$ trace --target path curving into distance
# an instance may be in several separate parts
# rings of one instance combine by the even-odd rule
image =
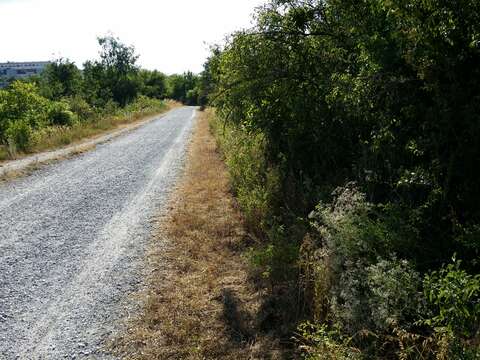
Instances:
[[[133,302],[129,297],[141,284],[144,254],[148,243],[152,218],[165,208],[169,193],[183,165],[185,150],[194,122],[196,108],[183,107],[171,111],[167,114],[133,131],[100,145],[90,152],[44,167],[27,177],[0,184],[0,359],[18,359],[109,358],[101,350],[102,342],[118,329],[116,324],[132,310]]]

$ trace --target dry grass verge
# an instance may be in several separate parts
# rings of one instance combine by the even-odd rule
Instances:
[[[262,294],[249,280],[248,267],[242,255],[245,249],[245,234],[242,216],[230,191],[229,177],[213,137],[209,132],[208,111],[200,114],[195,134],[190,147],[184,178],[176,192],[168,217],[159,221],[159,228],[148,257],[150,275],[147,280],[149,290],[141,295],[146,303],[139,317],[129,323],[127,332],[114,343],[115,350],[122,358],[135,359],[280,359],[286,357],[277,342],[259,331],[256,316],[261,306]]]
[[[0,164],[0,182],[7,182],[11,180],[27,176],[47,165],[73,157],[82,154],[91,150],[95,148],[96,144],[80,144],[79,146],[67,154],[63,155],[56,156],[48,160],[42,161],[37,161],[20,169],[16,170],[7,170],[1,167],[1,161]]]

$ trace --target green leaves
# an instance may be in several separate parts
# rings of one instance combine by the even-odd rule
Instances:
[[[61,58],[48,65],[42,74],[40,80],[40,93],[44,96],[52,100],[58,100],[64,97],[79,96],[82,90],[82,74],[75,64],[67,59],[63,59]]]
[[[166,81],[167,87],[166,93],[169,98],[179,101],[188,105],[197,105],[200,89],[199,85],[200,79],[199,77],[191,72],[187,72],[183,74],[174,74],[168,77]]]
[[[453,258],[451,263],[441,268],[440,270],[432,272],[425,277],[424,284],[425,294],[431,305],[434,310],[433,315],[430,319],[425,320],[425,324],[435,327],[445,327],[451,331],[461,334],[467,338],[477,335],[480,325],[480,275],[471,275],[461,268],[461,261]]]
[[[0,90],[0,142],[9,146],[11,154],[14,157],[16,150],[25,151],[28,147],[34,130],[47,126],[53,123],[58,122],[64,125],[73,121],[74,116],[70,111],[68,104],[60,102],[53,102],[39,95],[38,87],[32,83],[26,83],[18,81],[12,83],[8,89],[4,90]]]
[[[330,276],[332,269],[336,269],[339,296],[338,309],[348,312],[348,303],[361,320],[366,308],[374,303],[379,312],[368,317],[364,322],[352,320],[349,325],[368,324],[377,314],[376,327],[389,337],[385,319],[390,315],[412,328],[420,316],[408,302],[410,294],[427,302],[417,290],[417,280],[433,270],[424,283],[429,306],[434,313],[420,332],[427,332],[434,327],[448,328],[451,336],[458,339],[478,336],[478,276],[469,274],[479,272],[480,176],[480,2],[475,0],[446,1],[442,0],[272,0],[258,11],[254,28],[232,34],[222,50],[213,56],[215,65],[209,69],[214,86],[212,98],[220,114],[244,136],[264,137],[263,158],[267,168],[278,169],[277,193],[282,195],[273,209],[282,214],[280,221],[267,223],[266,242],[256,258],[271,279],[276,274],[271,264],[281,251],[271,234],[284,224],[284,242],[296,245],[302,236],[294,233],[294,218],[305,218],[320,201],[325,206],[317,209],[321,245],[312,256],[323,255],[312,268],[321,263],[322,274],[318,278]],[[253,159],[235,154],[237,177],[243,169],[262,194],[265,170],[252,167]],[[353,181],[364,198],[339,203],[331,191]],[[464,262],[465,270],[452,265],[437,269],[456,251]],[[243,199],[263,198],[248,187],[241,195]],[[419,341],[420,335],[405,334],[399,341]],[[265,203],[250,201],[252,214]],[[357,210],[342,212],[340,204]],[[324,290],[333,285],[327,282],[320,286]]]
[[[138,68],[136,64],[138,57],[133,46],[128,46],[124,44],[117,38],[111,35],[104,37],[98,38],[98,42],[101,47],[100,56],[100,61],[87,61],[84,65],[84,89],[89,103],[93,105],[105,106],[111,99],[123,107],[137,97],[140,86],[138,75]]]
[[[14,81],[7,90],[0,90],[0,117],[1,121],[0,130],[0,139],[6,140],[5,135],[1,131],[2,127],[5,132],[9,125],[17,121],[23,121],[25,125],[34,128],[42,127],[48,123],[49,101],[38,94],[38,87],[34,84]]]

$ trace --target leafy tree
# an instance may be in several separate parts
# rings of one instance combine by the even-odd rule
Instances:
[[[136,98],[140,85],[137,74],[139,70],[136,64],[138,58],[133,47],[125,45],[117,38],[110,36],[98,38],[98,42],[101,47],[100,56],[101,61],[87,61],[84,65],[85,88],[86,96],[90,103],[95,105],[100,104],[106,104],[109,100],[113,100],[121,106],[124,106]]]
[[[139,72],[139,77],[141,85],[140,92],[144,95],[152,98],[163,99],[166,95],[166,75],[156,70],[152,71],[142,69]]]
[[[167,93],[168,97],[190,105],[196,105],[197,101],[197,93],[196,89],[198,84],[198,76],[197,76],[191,72],[187,72],[183,74],[175,74],[170,76],[167,81],[168,85],[168,89]]]
[[[210,56],[204,64],[204,69],[200,75],[199,79],[198,90],[198,103],[201,107],[205,107],[209,101],[208,96],[214,92],[215,88],[214,75],[213,75],[218,64],[221,52],[220,47],[216,46],[212,47]]]
[[[41,95],[53,100],[58,100],[63,97],[70,97],[79,95],[81,91],[82,81],[82,75],[80,71],[73,62],[67,59],[60,58],[47,66],[40,76],[39,82]]]

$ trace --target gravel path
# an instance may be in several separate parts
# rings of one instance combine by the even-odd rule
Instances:
[[[147,246],[152,216],[164,208],[169,192],[181,167],[186,143],[191,132],[195,112],[195,108],[185,107],[173,110],[161,119],[155,120],[127,134],[99,146],[93,151],[43,168],[30,176],[0,185],[0,359],[16,359],[109,358],[101,350],[102,342],[118,329],[117,323],[135,307],[128,295],[141,285],[143,256]]]

